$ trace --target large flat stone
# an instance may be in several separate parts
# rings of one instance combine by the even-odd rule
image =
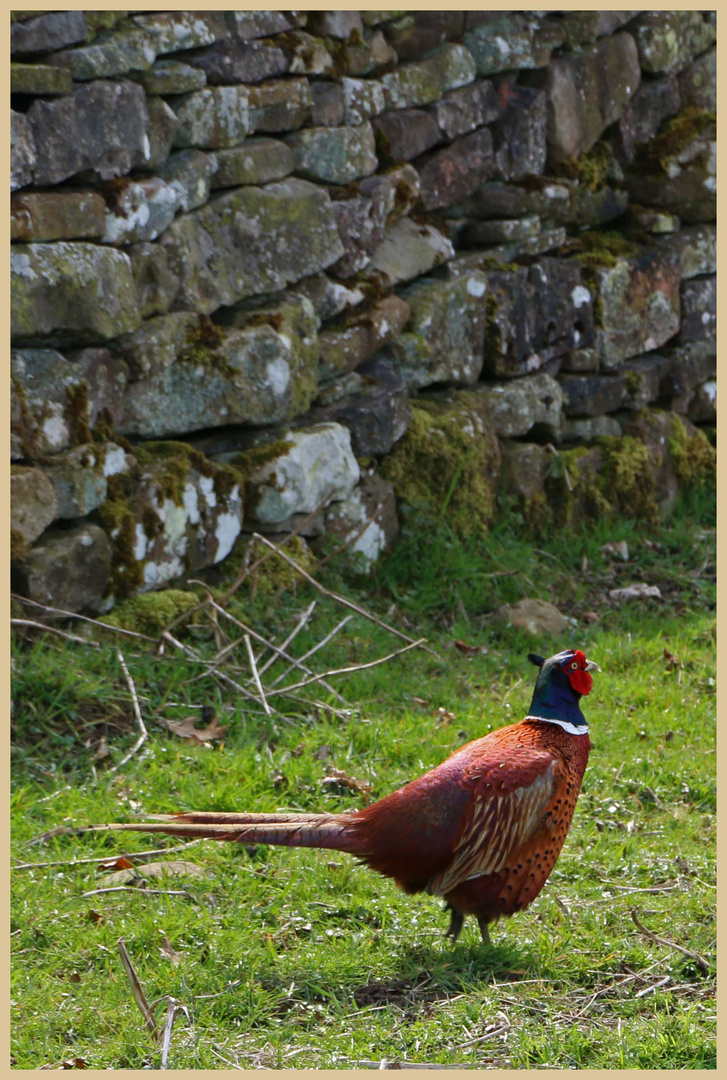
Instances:
[[[362,476],[359,484],[348,498],[334,504],[325,514],[324,525],[326,534],[347,545],[347,551],[359,570],[368,571],[384,553],[392,548],[399,529],[393,485],[379,476],[372,468]]]
[[[71,93],[55,101],[35,100],[27,115],[31,125],[37,156],[34,168],[34,178],[37,185],[56,184],[88,169],[102,179],[110,179],[128,172],[132,165],[150,156],[147,135],[148,118],[143,88],[128,80],[100,81],[78,86]]]
[[[191,92],[175,100],[173,106],[179,122],[174,141],[175,145],[182,148],[191,147],[214,149],[239,145],[253,128],[250,116],[250,102],[247,88],[235,86],[215,86]]]
[[[143,242],[130,245],[127,252],[131,265],[140,316],[145,318],[169,312],[179,289],[179,277],[171,270],[166,249],[157,243]]]
[[[330,201],[325,192],[304,180],[290,179],[262,187],[245,187],[213,199],[204,207],[175,221],[160,240],[167,252],[170,268],[181,283],[174,304],[176,308],[208,313],[223,305],[230,305],[253,294],[277,291],[287,284],[329,266],[344,253]]]
[[[513,70],[545,67],[549,63],[552,49],[563,41],[554,23],[526,18],[523,14],[507,12],[488,22],[468,31],[463,38],[465,44],[474,57],[479,75],[486,75]]]
[[[384,281],[392,287],[404,282],[410,281],[454,257],[454,249],[448,238],[431,225],[413,221],[405,216],[388,228],[384,239],[375,252],[366,271],[383,275]]]
[[[678,337],[680,343],[711,340],[716,339],[716,304],[717,300],[716,275],[708,275],[683,282],[681,286],[681,324]]]
[[[32,127],[28,117],[24,114],[11,110],[11,192],[32,183],[33,177],[33,170],[36,160],[36,153],[35,142]]]
[[[404,434],[411,418],[407,386],[390,362],[382,356],[375,356],[363,363],[355,372],[328,386],[319,398],[319,402],[306,417],[306,423],[331,421],[342,424],[350,430],[353,450],[357,457],[381,456],[389,453],[394,444]]]
[[[232,424],[268,425],[287,421],[307,411],[316,393],[319,353],[314,312],[309,300],[300,299],[238,318],[240,325],[234,328],[217,327],[204,320],[187,332],[187,344],[174,361],[128,387],[122,429],[123,433],[147,438],[181,434]]]
[[[26,21],[13,23],[11,29],[11,53],[20,55],[48,52],[85,41],[87,34],[86,22],[82,11],[43,12],[37,17]]]
[[[67,531],[48,530],[41,542],[31,549],[23,563],[15,572],[14,587],[23,595],[39,603],[74,612],[86,611],[97,612],[100,608],[109,584],[112,548],[107,534],[98,526],[85,524]]]
[[[26,466],[15,465],[11,467],[10,483],[11,505],[11,534],[15,543],[20,539],[21,548],[37,539],[58,516],[58,509],[55,491],[52,484],[44,472],[39,469]]]
[[[393,294],[362,310],[357,309],[347,314],[339,324],[330,324],[320,331],[319,338],[321,349],[321,379],[326,380],[356,369],[380,348],[397,337],[409,319],[411,309],[407,301]]]
[[[678,259],[681,278],[686,279],[705,274],[712,274],[716,272],[716,224],[702,224],[682,228],[677,232],[665,237],[657,239],[656,243],[675,253]]]
[[[216,156],[193,149],[187,149],[171,155],[159,170],[159,175],[169,186],[176,195],[178,209],[187,213],[204,205],[209,199],[211,188],[211,181],[217,167]]]
[[[696,57],[712,45],[716,37],[716,30],[704,20],[701,11],[661,11],[642,12],[632,25],[632,31],[638,47],[641,67],[650,74],[681,71]]]
[[[497,119],[501,111],[499,100],[493,84],[490,80],[479,79],[467,86],[447,92],[442,99],[428,107],[427,111],[434,120],[441,134],[448,139],[466,134],[481,126]]]
[[[267,78],[283,74],[288,70],[289,63],[284,50],[271,43],[245,42],[229,38],[218,41],[204,49],[195,51],[187,55],[187,62],[205,74],[207,82],[211,85],[242,83],[257,83]]]
[[[544,172],[547,155],[546,131],[547,127],[547,108],[546,95],[540,90],[525,86],[510,86],[506,83],[501,92],[504,102],[500,117],[492,126],[493,149],[495,166],[494,173],[499,179],[516,180],[528,176],[536,176]]]
[[[281,80],[268,80],[261,84],[250,86],[248,90],[251,129],[256,132],[272,133],[285,132],[300,128],[310,120],[313,100],[311,86],[307,79],[298,77]]]
[[[435,119],[426,112],[419,109],[401,109],[386,112],[376,118],[373,124],[376,135],[376,146],[383,161],[393,164],[411,160],[441,142],[441,135]]]
[[[248,138],[240,147],[217,151],[213,157],[214,171],[211,182],[214,189],[246,185],[258,185],[285,178],[293,171],[295,163],[292,151],[284,142],[270,138]]]
[[[105,204],[103,198],[95,192],[26,192],[13,195],[11,202],[11,240],[31,243],[55,240],[92,239],[102,238],[105,228]]]
[[[13,245],[11,259],[11,324],[13,337],[19,341],[59,340],[85,342],[101,342],[136,329],[140,321],[130,261],[125,254],[89,243],[60,241],[52,244]]]
[[[55,455],[44,463],[44,473],[52,487],[57,504],[57,519],[70,520],[82,518],[94,511],[106,500],[108,489],[108,478],[130,471],[130,460],[124,448],[112,443],[98,444],[88,443]]]
[[[425,210],[442,209],[462,201],[487,179],[494,167],[492,152],[492,136],[488,127],[483,127],[469,134],[457,137],[450,145],[415,160],[415,165],[420,177],[421,202]]]
[[[295,171],[305,178],[343,185],[375,173],[378,164],[372,127],[366,122],[354,127],[328,128],[308,128],[288,136],[285,141],[292,151],[295,163]]]

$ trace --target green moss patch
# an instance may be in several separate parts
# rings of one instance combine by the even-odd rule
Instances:
[[[673,469],[680,483],[692,487],[699,487],[716,477],[716,451],[704,433],[698,429],[690,436],[682,420],[676,415],[672,417],[671,430],[668,447]]]
[[[197,605],[199,601],[196,594],[177,589],[169,589],[135,596],[119,605],[113,613],[103,620],[108,624],[152,636],[160,634],[170,623]]]

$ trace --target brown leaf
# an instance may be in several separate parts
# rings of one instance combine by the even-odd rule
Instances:
[[[130,869],[123,869],[108,875],[99,881],[99,887],[110,887],[129,883],[139,878],[158,878],[170,875],[188,876],[198,878],[206,878],[206,874],[200,867],[193,863],[182,860],[171,860],[164,862],[154,862],[146,864],[142,864]]]
[[[220,726],[214,714],[207,726],[202,728],[194,727],[199,718],[190,716],[181,721],[165,720],[166,725],[169,731],[181,738],[188,739],[197,744],[202,744],[224,738],[228,730],[228,726]],[[207,712],[205,719],[209,716]]]
[[[279,789],[282,787],[287,785],[287,779],[283,773],[276,769],[273,773],[271,778],[274,789]]]
[[[331,768],[328,774],[321,781],[321,785],[330,786],[338,786],[347,788],[356,791],[367,794],[371,792],[371,786],[369,782],[351,777],[343,770],[335,768]]]
[[[663,656],[668,666],[674,669],[681,667],[681,663],[679,659],[665,647],[663,651]]]
[[[291,751],[291,755],[296,758],[300,756],[304,753],[305,749],[305,743],[301,742]]]
[[[429,703],[428,701],[420,697],[412,696],[412,701],[416,704],[422,707],[428,707]]]
[[[453,639],[453,644],[458,651],[467,656],[486,654],[488,649],[484,646],[477,646],[468,644],[461,640],[457,639]]]
[[[89,921],[95,925],[105,925],[105,917],[99,912],[93,909],[89,909],[87,916],[88,921]]]
[[[81,983],[81,976],[76,970],[69,975],[68,980],[73,983]]]
[[[162,930],[162,943],[159,947],[159,950],[162,956],[170,960],[176,967],[182,958],[182,954],[175,951],[168,939],[167,935]]]
[[[101,761],[109,756],[110,752],[105,736],[101,736],[96,748],[91,758],[92,763],[93,762]]]
[[[115,859],[107,860],[100,862],[97,868],[99,871],[115,869],[115,870],[132,869],[134,864],[125,857],[122,856]]]

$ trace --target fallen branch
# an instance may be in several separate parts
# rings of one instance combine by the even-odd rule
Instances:
[[[16,594],[11,594],[12,599],[39,609],[51,614],[70,619],[83,621],[100,627],[109,631],[154,643],[156,639],[140,633],[106,623],[77,613],[55,608]]]
[[[291,691],[300,689],[313,683],[321,681],[335,675],[351,673],[372,668],[388,661],[414,648],[422,645],[427,639],[421,638],[379,659],[365,663],[327,671],[299,683],[267,692],[269,697],[286,694]]]
[[[126,972],[134,999],[144,1018],[145,1023],[154,1038],[159,1042],[160,1034],[154,1016],[147,1002],[139,980],[125,946],[123,938],[119,938],[117,943],[122,963]]]
[[[144,888],[126,885],[109,887],[92,890],[81,894],[82,898],[87,898],[92,896],[123,892],[130,892],[140,895],[165,895],[184,896],[196,903],[196,898],[185,890],[161,890]],[[68,830],[74,832],[85,831],[87,830]]]
[[[281,645],[274,648],[273,654],[258,671],[261,676],[276,660],[282,653],[292,642],[298,634],[305,626],[310,619],[317,605],[317,601],[314,600],[299,618],[299,620],[295,627]]]
[[[12,866],[10,871],[19,871],[31,869],[41,869],[59,866],[67,867],[86,864],[96,864],[109,863],[122,856],[109,855],[105,856],[86,857],[78,859],[49,861],[40,863],[23,863]],[[137,858],[147,858],[158,855],[165,855],[179,852],[199,842],[198,840],[193,840],[174,848],[164,848],[132,853],[123,853],[123,858],[130,860]]]
[[[246,633],[244,638],[253,677],[263,706],[267,715],[271,716],[273,711],[267,701],[262,685],[257,668],[251,642],[250,635]]]
[[[120,762],[109,770],[109,775],[113,775],[121,769],[136,753],[149,736],[141,714],[135,686],[121,651],[117,649],[117,656],[121,665],[132,699],[133,708],[138,727],[140,728],[140,734],[137,741],[128,753],[124,756]]]
[[[635,909],[629,909],[632,919],[639,930],[648,938],[658,944],[678,951],[694,961],[700,969],[706,973],[709,971],[709,962],[697,953],[669,940],[656,935],[642,924]]]
[[[302,666],[303,663],[328,643],[354,616],[348,615],[340,622],[319,642],[304,654],[298,662],[298,666]],[[293,669],[289,667],[271,683],[271,689],[280,683],[288,674]]]
[[[16,626],[25,626],[51,633],[72,642],[90,646],[94,648],[99,648],[100,646],[98,642],[80,637],[60,630],[54,627],[32,620],[17,618],[11,618],[11,625]]]
[[[172,1029],[178,1006],[174,998],[169,996],[164,1030],[161,1038],[162,1044],[162,1051],[160,1069],[167,1069],[167,1061],[169,1052]]]
[[[348,608],[396,636],[410,644],[414,644],[413,639],[408,636],[346,598],[327,589],[323,586],[297,563],[264,537],[255,532],[252,536],[274,551],[302,577],[316,588],[319,592]],[[425,651],[437,656],[435,651],[427,648]],[[419,644],[426,639],[421,639],[415,644]]]

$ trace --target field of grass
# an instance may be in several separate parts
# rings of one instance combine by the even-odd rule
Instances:
[[[268,715],[184,655],[74,624],[63,629],[100,642],[100,648],[35,632],[14,642],[12,953],[13,1066],[18,1067],[157,1068],[163,1051],[144,1026],[116,945],[121,937],[161,1030],[170,997],[179,1005],[167,1050],[169,1068],[353,1068],[393,1062],[485,1068],[715,1068],[715,751],[714,514],[711,494],[697,493],[660,529],[644,535],[629,522],[534,544],[503,523],[485,543],[456,541],[444,528],[412,524],[393,555],[372,579],[345,577],[332,559],[317,577],[408,636],[427,637],[431,652],[415,649],[372,669],[331,677],[346,706],[317,684],[307,691],[308,702],[271,698],[284,715]],[[363,806],[438,763],[461,744],[526,714],[535,675],[526,652],[552,653],[566,646],[580,647],[603,668],[583,709],[591,725],[592,755],[568,840],[547,886],[529,910],[492,927],[493,946],[485,949],[472,919],[454,946],[442,936],[448,922],[439,899],[409,896],[339,853],[237,846],[129,834],[58,835],[33,844],[47,830],[181,809],[331,810]],[[346,615],[340,605],[303,584],[278,595],[238,590],[227,609],[256,632],[282,640],[314,598],[319,605],[291,648],[300,658]],[[404,643],[356,614],[309,663],[317,671],[358,664],[393,651]],[[572,635],[549,640],[494,626],[492,610],[526,595],[549,599],[574,621]],[[206,660],[242,635],[234,624],[200,615],[174,633]],[[164,723],[194,715],[209,705],[228,733],[206,745],[178,737]],[[137,739],[131,696],[116,652],[120,648],[133,678],[149,737],[140,751],[112,774]],[[634,581],[659,585],[663,598],[612,603],[608,590]],[[127,882],[108,881],[123,854],[127,863],[183,862],[172,875],[126,870]],[[224,671],[248,686],[245,642],[226,658]],[[629,562],[600,553],[601,544],[627,540]]]

